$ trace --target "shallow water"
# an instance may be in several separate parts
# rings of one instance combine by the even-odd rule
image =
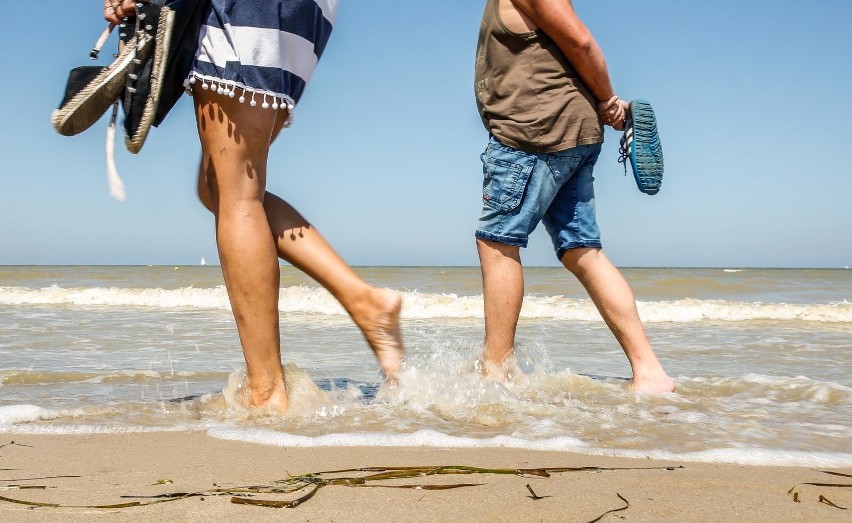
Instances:
[[[483,332],[479,268],[358,268],[367,281],[404,291],[403,329],[409,357],[398,387],[382,386],[376,363],[357,329],[330,296],[293,268],[282,268],[282,349],[293,405],[287,416],[250,413],[228,408],[221,392],[244,363],[218,267],[0,267],[0,432],[82,432],[202,429],[217,437],[284,445],[384,445],[503,446],[725,462],[852,466],[852,271],[840,270],[633,269],[624,271],[637,295],[639,310],[657,352],[678,385],[678,393],[652,397],[630,394],[626,359],[581,287],[562,269],[540,268],[527,270],[527,295],[518,334],[518,371],[506,384],[483,380],[476,370]]]

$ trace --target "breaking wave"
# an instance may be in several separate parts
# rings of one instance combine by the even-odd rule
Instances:
[[[227,293],[223,286],[208,288],[185,287],[176,289],[146,288],[65,288],[54,286],[39,289],[0,286],[0,304],[14,306],[53,306],[182,309],[230,309]],[[706,321],[738,322],[743,321],[795,321],[837,323],[852,322],[852,303],[845,302],[822,304],[796,304],[688,299],[667,301],[646,301],[637,303],[643,321],[686,323]],[[483,314],[482,296],[405,292],[403,317],[409,319],[450,318],[481,318]],[[600,317],[591,300],[552,296],[526,296],[521,318],[532,319],[552,319],[600,322]],[[305,286],[282,287],[279,305],[280,312],[339,316],[347,314],[336,300],[324,289]]]

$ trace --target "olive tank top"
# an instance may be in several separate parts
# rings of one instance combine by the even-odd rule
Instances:
[[[478,42],[475,72],[475,94],[480,115],[487,130],[503,144],[529,152],[551,153],[583,145],[603,142],[603,126],[595,108],[595,100],[555,42],[539,29],[526,33],[514,33],[505,26],[499,14],[499,0],[487,0]]]

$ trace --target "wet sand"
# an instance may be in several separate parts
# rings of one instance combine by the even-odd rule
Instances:
[[[492,474],[444,475],[371,482],[367,485],[442,485],[472,483],[480,485],[446,490],[375,488],[328,485],[296,508],[272,508],[232,503],[232,495],[207,495],[147,506],[110,509],[33,507],[0,501],[0,521],[279,521],[567,521],[588,522],[613,509],[630,505],[626,510],[608,514],[600,521],[849,521],[852,511],[852,488],[798,486],[798,504],[787,490],[802,482],[851,484],[852,478],[830,475],[804,467],[763,467],[654,461],[508,449],[362,448],[285,448],[214,439],[203,433],[167,432],[127,434],[48,435],[0,434],[0,496],[22,500],[65,505],[105,505],[148,500],[122,498],[129,495],[146,496],[270,484],[293,475],[350,468],[463,465],[488,468],[617,467],[642,469],[561,472],[545,477]],[[297,495],[261,494],[252,499],[293,500]],[[819,501],[820,495],[849,511],[835,508]],[[369,472],[352,472],[338,476],[363,477]],[[14,489],[14,485],[48,487],[43,489]],[[852,475],[850,469],[833,471]],[[527,484],[539,498],[534,500]]]

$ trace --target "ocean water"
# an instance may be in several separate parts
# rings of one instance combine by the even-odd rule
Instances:
[[[285,416],[229,410],[224,399],[245,368],[219,267],[95,267],[0,267],[0,434],[202,430],[214,437],[286,446],[372,446],[503,447],[574,451],[597,455],[643,456],[686,461],[852,467],[852,270],[625,269],[637,297],[639,310],[658,355],[677,382],[678,393],[650,397],[628,392],[630,370],[624,355],[580,285],[562,268],[533,268],[526,271],[526,297],[517,337],[519,372],[506,384],[482,379],[477,370],[483,332],[479,268],[357,268],[366,281],[404,292],[403,329],[408,358],[398,386],[383,385],[374,356],[344,311],[323,289],[294,269],[282,266],[281,313],[282,351],[293,406]]]

